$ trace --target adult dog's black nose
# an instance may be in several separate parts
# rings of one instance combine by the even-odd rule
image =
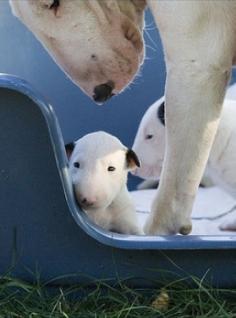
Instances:
[[[100,85],[99,85],[94,88],[94,93],[93,98],[95,102],[102,103],[106,101],[111,98],[111,97],[115,95],[112,92],[114,87],[114,83],[111,81],[108,82]]]

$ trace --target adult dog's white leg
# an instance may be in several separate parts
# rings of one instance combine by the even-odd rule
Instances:
[[[145,227],[145,232],[151,234],[162,234],[175,233],[188,234],[191,230],[191,211],[196,192],[205,167],[218,125],[224,94],[224,92],[228,77],[228,72],[223,72],[216,70],[196,70],[194,83],[190,84],[193,79],[192,74],[186,74],[186,69],[179,66],[168,69],[166,93],[166,104],[167,146],[165,160],[161,180],[157,194],[152,207],[152,212]]]
[[[166,122],[167,128],[166,132],[167,144],[164,165],[157,195],[152,206],[152,211],[144,229],[147,234],[172,234],[176,233],[187,234],[191,231],[191,211],[197,189],[205,167],[218,125],[226,86],[230,75],[232,56],[225,56],[223,45],[216,45],[217,54],[211,55],[211,49],[197,32],[194,38],[194,33],[189,36],[188,29],[183,32],[177,28],[167,29],[161,24],[160,30],[162,37],[166,56],[167,76],[165,97],[166,101]],[[172,9],[173,17],[179,14]],[[179,8],[185,6],[184,1]],[[207,39],[207,33],[202,35]],[[161,10],[161,3],[157,9]],[[188,12],[184,13],[189,18]],[[194,30],[190,28],[191,33]]]

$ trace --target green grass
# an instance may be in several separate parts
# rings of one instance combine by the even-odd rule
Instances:
[[[191,289],[188,281],[184,280],[176,281],[164,286],[164,293],[169,296],[168,308],[160,310],[153,303],[159,303],[159,295],[161,291],[158,289],[148,289],[144,291],[139,289],[131,289],[124,283],[119,283],[116,287],[111,287],[104,282],[96,283],[95,288],[90,289],[85,286],[71,286],[68,288],[55,287],[52,292],[47,285],[38,283],[33,285],[26,282],[8,277],[2,277],[0,280],[0,318],[23,317],[36,318],[41,317],[88,318],[92,317],[111,318],[139,317],[146,318],[152,317],[185,318],[192,317],[196,318],[205,317],[217,318],[236,317],[236,289],[226,290],[213,289],[195,278],[191,278]]]

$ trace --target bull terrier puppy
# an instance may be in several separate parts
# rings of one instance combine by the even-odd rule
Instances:
[[[82,208],[93,222],[105,229],[114,231],[118,233],[138,235],[142,233],[138,226],[135,209],[127,188],[127,178],[128,172],[140,166],[139,161],[136,155],[132,150],[128,149],[115,137],[102,131],[86,134],[74,144],[74,150],[70,148],[72,152],[69,159],[69,171],[71,175],[77,201]]]
[[[221,187],[236,198],[236,100],[225,99],[221,118],[215,140],[214,141],[207,164],[202,183],[207,186],[210,185],[216,185]],[[138,156],[142,165],[142,166],[134,171],[134,174],[145,179],[153,179],[157,180],[160,176],[163,164],[165,151],[165,102],[163,96],[149,108],[144,115],[140,123],[134,142],[133,149]],[[234,228],[236,231],[236,221],[234,224],[230,223],[224,224],[221,228],[226,230]]]

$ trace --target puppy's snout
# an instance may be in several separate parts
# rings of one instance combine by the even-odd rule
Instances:
[[[115,95],[112,92],[114,88],[114,83],[112,81],[108,81],[107,83],[99,85],[94,88],[94,93],[93,98],[95,102],[102,103],[106,101],[111,98],[111,97]]]
[[[95,200],[89,199],[84,197],[84,198],[81,199],[80,202],[83,207],[91,207],[95,204]]]

